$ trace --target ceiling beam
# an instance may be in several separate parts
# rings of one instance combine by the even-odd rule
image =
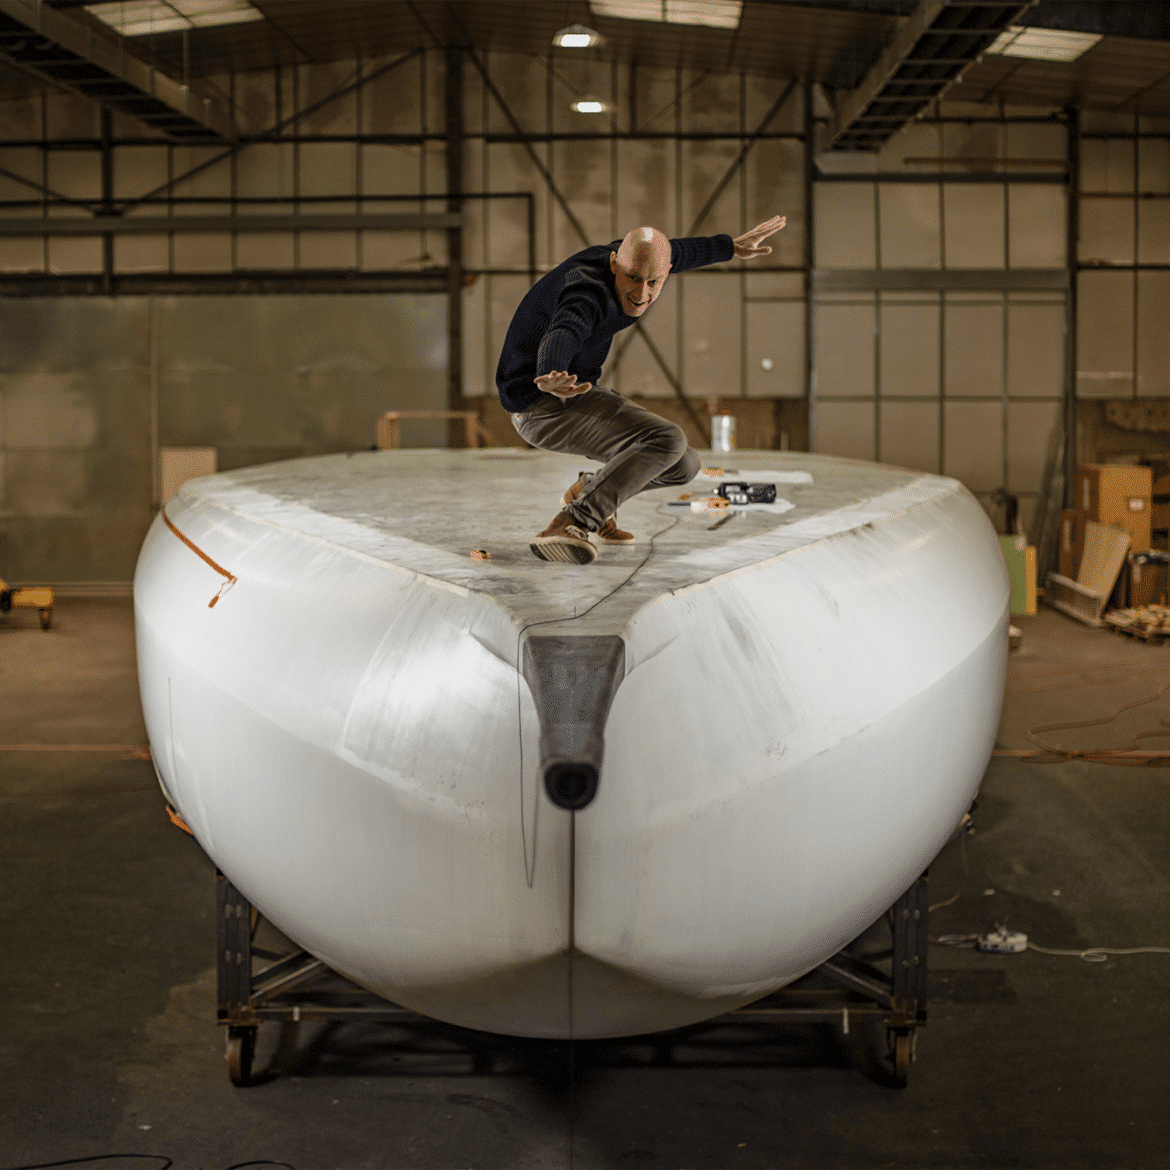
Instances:
[[[235,131],[228,103],[210,89],[195,85],[181,85],[134,54],[128,47],[129,41],[113,31],[99,30],[37,0],[0,0],[0,58],[22,70],[79,93],[111,110],[130,115],[174,141],[219,143],[234,140]]]
[[[902,20],[894,37],[858,87],[840,96],[825,148],[838,151],[876,150],[948,88],[991,45],[999,34],[1031,7],[1031,3],[981,3],[968,0],[921,0],[916,12]]]

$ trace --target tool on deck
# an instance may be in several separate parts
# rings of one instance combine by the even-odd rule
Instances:
[[[768,483],[728,482],[719,484],[716,488],[717,494],[728,500],[729,503],[742,505],[756,503],[772,504],[776,499],[776,484]]]

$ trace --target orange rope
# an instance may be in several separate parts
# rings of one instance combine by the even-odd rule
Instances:
[[[188,834],[193,836],[193,832],[183,819],[167,804],[166,811],[169,818],[174,825]]]
[[[165,508],[160,511],[164,522],[174,535],[180,540],[214,570],[226,579],[225,583],[209,603],[209,608],[214,607],[217,602],[227,589],[237,582],[237,578],[221,566],[199,548],[172,523],[166,513]]]

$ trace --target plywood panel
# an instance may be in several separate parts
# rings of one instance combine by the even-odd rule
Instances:
[[[165,272],[169,270],[170,262],[169,236],[165,234],[133,235],[114,236],[114,267],[116,272]]]
[[[1128,396],[1133,392],[1133,275],[1128,272],[1090,272],[1080,272],[1078,279],[1078,342],[1076,392],[1078,397],[1101,398]]]
[[[872,183],[818,183],[815,188],[815,240],[814,263],[817,267],[840,268],[871,268],[876,267],[874,189]]]
[[[1138,345],[1137,350],[1138,370],[1137,391],[1140,396],[1170,397],[1170,331],[1167,327],[1167,307],[1170,303],[1170,271],[1147,271],[1138,274]]]
[[[947,167],[957,173],[988,170],[987,162],[978,160],[997,160],[1003,157],[1005,149],[1004,142],[1006,127],[1003,123],[981,121],[968,123],[956,122],[942,124],[943,148],[940,153],[951,158],[969,159],[974,161]],[[979,112],[985,112],[983,107],[975,106],[971,112],[979,116]],[[950,103],[944,103],[944,109],[949,107]],[[956,111],[954,116],[963,116]]]
[[[221,156],[225,153],[221,148],[209,147],[174,147],[173,152],[173,172],[175,179],[173,191],[176,196],[230,199],[232,193],[230,160]],[[193,207],[185,210],[187,214],[219,214],[216,209],[204,207]],[[180,213],[180,209],[176,207],[176,214]]]
[[[361,148],[362,192],[367,195],[390,194],[410,194],[420,191],[420,147],[411,145],[363,144]],[[411,204],[398,203],[398,210],[415,209]]]
[[[530,287],[526,277],[508,275],[487,277],[487,294],[489,309],[487,347],[493,362],[493,371],[498,360],[507,330],[517,306]]]
[[[932,184],[913,184],[883,183],[878,187],[880,214],[881,247],[880,259],[882,268],[938,268],[941,262],[939,186]]]
[[[294,232],[251,233],[240,231],[236,237],[236,266],[243,270],[280,270],[293,268],[296,260],[296,243]],[[284,212],[284,207],[277,205],[272,212]]]
[[[356,147],[350,143],[319,143],[305,142],[299,148],[300,178],[300,195],[307,196],[348,195],[356,191]],[[330,210],[339,210],[343,212],[350,209],[330,206]]]
[[[491,52],[481,55],[489,77],[523,132],[535,133],[546,129],[546,97],[547,73],[541,62],[525,55]],[[489,130],[494,133],[513,133],[515,129],[490,91],[487,99]],[[434,119],[428,110],[428,123]]]
[[[555,263],[587,246],[612,242],[615,237],[611,213],[611,178],[610,149],[608,143],[567,141],[555,143],[552,152],[554,178],[568,205],[584,232],[584,240],[557,202],[553,202]],[[660,226],[657,221],[650,221],[656,226]]]
[[[1007,458],[1008,474],[1007,487],[1009,492],[1036,492],[1040,490],[1046,454],[1052,431],[1059,419],[1060,403],[1054,401],[1044,403],[1008,402],[1007,407]]]
[[[674,391],[668,379],[643,339],[631,327],[616,335],[603,374],[602,385],[611,384],[625,395],[659,398],[674,397]],[[641,329],[647,333],[674,375],[678,377],[677,348],[679,311],[678,299],[686,278],[668,280],[656,302],[640,320]],[[619,351],[623,356],[617,365]]]
[[[753,74],[746,77],[745,90],[746,95],[745,116],[748,129],[754,131],[788,85],[788,79],[757,76]],[[803,90],[799,85],[793,88],[788,98],[766,128],[770,131],[802,132],[803,124]]]
[[[743,384],[739,276],[733,273],[714,273],[683,278],[687,282],[681,293],[683,308],[683,388],[688,396],[697,398],[741,396]]]
[[[868,305],[818,304],[815,309],[814,330],[816,392],[818,397],[847,396],[872,396],[874,392],[874,306]]]
[[[870,403],[819,401],[815,405],[815,449],[817,453],[841,456],[871,461],[876,457],[874,404]]]
[[[96,151],[83,151],[63,150],[48,152],[46,162],[46,180],[48,187],[67,197],[82,199],[101,198],[101,159]],[[76,209],[59,209],[58,213],[66,215],[76,214]]]
[[[1139,190],[1144,193],[1170,193],[1170,138],[1143,139],[1139,144]]]
[[[617,181],[617,236],[622,236],[632,228],[643,225],[656,225],[669,236],[677,236],[674,173],[676,144],[664,140],[630,141],[618,142]]]
[[[467,398],[495,395],[494,375],[496,354],[489,360],[486,354],[486,278],[480,277],[463,290],[462,331],[463,360],[462,371],[463,393]]]
[[[239,196],[246,198],[280,198],[291,199],[296,192],[294,168],[296,155],[292,144],[255,143],[246,147],[239,152],[236,165],[236,189]],[[261,213],[272,213],[272,208],[264,208]]]
[[[1008,184],[1009,248],[1009,266],[1013,268],[1032,268],[1061,267],[1065,264],[1066,248],[1066,198],[1063,186],[1052,184],[1017,184]]]
[[[1138,262],[1145,264],[1170,264],[1170,198],[1157,200],[1143,200],[1138,204],[1139,228]]]
[[[422,126],[422,88],[421,79],[422,61],[414,59],[384,73],[365,84],[362,93],[363,124],[365,133],[419,133]],[[384,58],[368,62],[371,72],[393,58]],[[467,88],[480,88],[478,77],[466,82]]]
[[[1008,303],[1008,396],[1038,396],[1059,397],[1063,391],[1065,359],[1065,307],[1062,303],[1039,304]]]
[[[973,492],[989,492],[1001,486],[1003,479],[1003,406],[997,402],[945,402],[944,407],[944,450],[943,473],[958,479]]]
[[[882,303],[879,308],[880,332],[880,392],[882,396],[893,395],[937,396],[939,392],[939,305]]]
[[[801,303],[785,302],[749,303],[746,307],[747,347],[746,390],[749,397],[803,397],[805,392],[804,351],[805,306]]]
[[[356,90],[339,93],[352,85],[358,78],[357,64],[351,60],[314,62],[300,67],[298,80],[301,108],[307,110],[315,106],[320,107],[301,116],[297,123],[299,131],[304,134],[352,135],[357,131],[358,96]],[[363,71],[368,73],[368,67],[363,62]]]
[[[1039,123],[1014,123],[1009,121],[1004,126],[1005,146],[1005,158],[1010,159],[1048,159],[1060,162],[1067,158],[1067,131],[1061,122]],[[1054,166],[1051,171],[1057,172],[1060,167]]]
[[[489,144],[487,150],[490,191],[532,191],[536,199],[536,243],[538,263],[554,266],[584,245],[576,242],[567,253],[550,258],[549,238],[547,229],[549,197],[547,185],[522,146],[510,144]],[[491,267],[528,267],[527,215],[524,203],[519,200],[493,200],[488,212],[490,218],[489,245]]]
[[[1134,144],[1132,139],[1098,139],[1084,138],[1081,143],[1081,190],[1086,191],[1098,191],[1116,193],[1131,193],[1134,188]]]
[[[1003,392],[1003,347],[1004,309],[1001,301],[963,303],[948,297],[945,307],[944,337],[945,353],[945,394],[949,397],[1000,397]]]
[[[766,242],[773,250],[764,262],[768,264],[799,265],[803,263],[805,221],[803,167],[803,145],[799,142],[779,140],[764,140],[757,143],[747,157],[744,166],[744,180],[746,191],[746,226],[750,228],[779,214],[787,217],[786,227]]]
[[[304,269],[330,269],[355,270],[357,265],[356,232],[328,232],[302,231],[300,235],[299,258],[300,267]],[[442,257],[425,263],[442,263]]]
[[[102,242],[100,238],[79,237],[50,239],[48,243],[48,272],[55,274],[90,273],[101,271],[103,265]]]
[[[190,234],[176,233],[173,242],[173,263],[175,272],[230,272],[232,268],[232,238],[230,233],[208,233]],[[205,211],[208,215],[217,213],[213,207],[206,207]]]
[[[945,245],[945,263],[947,268],[1003,268],[1005,263],[1005,189],[999,184],[970,184],[950,183],[943,186]]]
[[[153,147],[113,148],[113,163],[114,193],[116,198],[123,199],[141,196],[166,185],[168,178],[168,148],[164,146]],[[148,206],[131,209],[130,214],[139,213],[158,215],[161,208]]]
[[[693,226],[695,235],[711,235],[725,232],[735,237],[746,227],[742,222],[740,198],[740,185],[743,179],[742,170],[737,171],[703,219],[696,224],[696,219],[738,155],[741,144],[735,140],[705,140],[697,142],[683,142],[681,149],[682,181],[682,221],[685,231],[690,232]]]
[[[1085,263],[1104,263],[1131,264],[1134,259],[1134,202],[1129,199],[1090,199],[1082,199],[1080,206],[1079,260]]]
[[[879,406],[880,433],[879,440],[881,462],[937,474],[939,468],[939,402],[894,402],[882,401]]]
[[[698,132],[725,132],[738,133],[741,127],[740,98],[740,79],[737,74],[714,72],[697,73],[684,70],[681,78],[683,90],[682,115],[685,129]]]

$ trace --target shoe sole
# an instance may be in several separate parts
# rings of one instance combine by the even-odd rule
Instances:
[[[590,564],[596,558],[596,550],[590,542],[561,537],[549,537],[545,538],[537,538],[530,543],[530,549],[537,558],[544,560],[583,564]]]

